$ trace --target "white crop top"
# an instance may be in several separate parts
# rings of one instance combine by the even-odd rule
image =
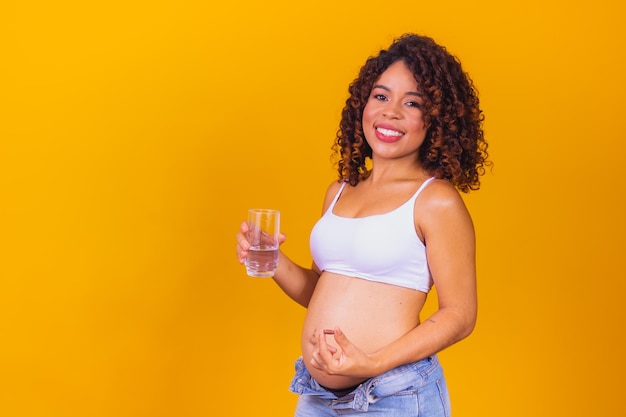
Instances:
[[[340,217],[334,214],[333,210],[345,186],[344,181],[329,207],[313,228],[310,237],[310,248],[313,259],[320,270],[408,288],[428,293],[433,284],[426,257],[426,248],[417,235],[414,224],[414,208],[415,200],[422,190],[433,178],[428,178],[418,189],[411,198],[399,207],[387,213],[355,218]]]

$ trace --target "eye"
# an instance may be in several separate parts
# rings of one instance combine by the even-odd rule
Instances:
[[[412,107],[419,109],[421,109],[422,104],[418,101],[409,101],[405,103],[407,106]]]
[[[372,98],[379,101],[387,101],[387,97],[384,94],[376,93],[372,95]]]

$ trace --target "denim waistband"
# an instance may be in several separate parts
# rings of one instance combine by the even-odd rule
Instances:
[[[373,403],[382,398],[410,389],[417,389],[436,380],[443,372],[435,354],[422,360],[399,366],[384,373],[366,380],[345,396],[339,397],[323,387],[310,375],[301,357],[295,363],[296,373],[290,385],[290,391],[302,395],[312,395],[329,400],[331,408],[338,409],[345,409],[349,408],[360,411],[367,411],[369,404]]]

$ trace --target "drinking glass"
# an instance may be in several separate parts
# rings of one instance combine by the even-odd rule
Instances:
[[[280,229],[280,211],[269,209],[248,209],[248,231],[246,237],[250,245],[247,258],[245,262],[247,275],[254,277],[273,277],[278,263],[278,253],[279,247],[278,240]]]

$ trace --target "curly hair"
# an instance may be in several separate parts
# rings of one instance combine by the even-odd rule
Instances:
[[[372,150],[365,139],[362,124],[363,112],[375,82],[388,67],[398,61],[403,61],[413,74],[424,100],[422,108],[424,122],[428,132],[418,152],[418,159],[421,166],[432,176],[449,181],[462,192],[480,189],[479,176],[484,174],[486,165],[490,165],[482,127],[484,117],[479,105],[477,92],[469,75],[463,71],[460,61],[431,38],[413,34],[405,34],[395,40],[388,49],[380,51],[377,56],[369,57],[361,69],[358,77],[349,85],[349,96],[342,111],[340,125],[333,148],[338,156],[337,169],[340,181],[347,181],[353,186],[370,175],[367,163],[372,156]]]

